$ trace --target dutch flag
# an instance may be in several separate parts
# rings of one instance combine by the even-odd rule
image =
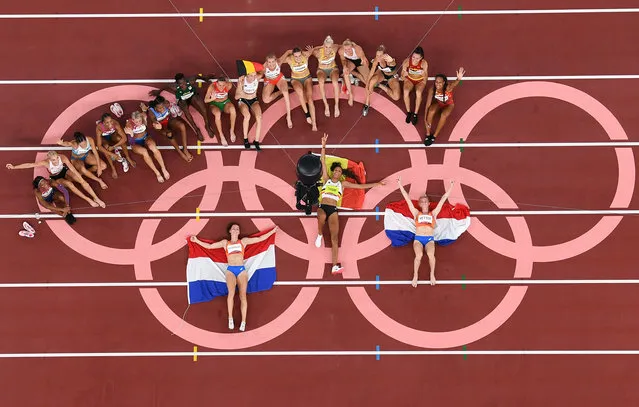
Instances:
[[[452,205],[446,201],[437,217],[437,221],[434,233],[434,239],[437,244],[444,246],[455,242],[459,236],[467,230],[470,225],[470,211],[467,206],[460,204]],[[400,247],[413,242],[415,234],[415,225],[413,217],[405,200],[402,200],[388,204],[385,209],[384,226],[387,237],[391,240],[392,247]],[[437,206],[438,202],[430,202],[430,210],[432,210]],[[413,205],[417,208],[418,201],[413,200]]]

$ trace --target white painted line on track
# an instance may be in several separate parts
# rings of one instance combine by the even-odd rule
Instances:
[[[148,84],[175,83],[174,79],[6,79],[0,81],[0,85],[74,85],[107,84],[121,85],[128,84]],[[473,76],[464,77],[462,81],[532,81],[537,80],[541,81],[556,80],[618,80],[639,79],[639,74],[592,74],[590,75],[531,75],[489,76]],[[451,76],[448,80],[455,80],[457,77]],[[317,78],[312,78],[313,82],[318,82]],[[237,79],[231,79],[230,82],[237,82]],[[434,77],[429,77],[428,80],[434,80]],[[202,80],[196,80],[196,82],[206,82]]]
[[[188,212],[184,213],[158,212],[124,213],[74,213],[75,218],[93,219],[132,218],[152,219],[175,218],[188,218],[193,219],[197,217],[204,218],[239,218],[270,218],[313,217],[317,215],[315,211],[308,215],[301,211],[288,211],[284,212]],[[588,210],[571,209],[567,210],[503,210],[481,211],[470,211],[470,216],[474,217],[487,216],[503,216],[512,217],[517,216],[582,215],[605,216],[628,216],[639,215],[639,210],[633,209],[616,209]],[[22,214],[0,214],[0,219],[35,219],[44,220],[48,219],[63,220],[59,215],[51,213],[24,213]],[[362,217],[385,216],[385,212],[343,210],[339,216],[352,217]]]
[[[438,280],[436,285],[496,285],[519,286],[542,285],[639,285],[639,279],[555,279],[547,280],[525,279],[485,280],[465,280]],[[102,288],[123,287],[142,288],[165,287],[187,287],[187,282],[139,281],[132,282],[50,282],[28,283],[0,283],[0,288],[14,289],[39,288]],[[310,286],[314,287],[329,286],[345,286],[350,287],[384,285],[408,285],[412,282],[408,280],[302,280],[300,281],[276,281],[273,285],[300,287]],[[418,285],[430,285],[430,280],[419,280]]]
[[[574,8],[572,9],[514,9],[492,10],[422,10],[388,11],[384,10],[356,11],[283,11],[261,12],[230,12],[186,13],[85,13],[25,14],[0,14],[0,19],[22,20],[31,19],[86,19],[135,18],[198,18],[237,18],[272,17],[278,18],[285,17],[339,17],[358,16],[363,17],[368,16],[377,17],[388,16],[428,16],[493,15],[520,15],[591,14],[616,14],[639,13],[639,8]]]
[[[153,357],[186,357],[191,358],[195,356],[200,357],[262,357],[266,356],[275,357],[290,357],[303,356],[307,357],[352,356],[471,356],[538,356],[561,355],[587,356],[626,355],[639,355],[639,350],[378,350],[310,350],[288,351],[201,351],[195,352],[96,352],[77,352],[58,353],[54,352],[44,353],[0,353],[0,359],[49,358],[96,358]]]
[[[436,143],[427,147],[422,144],[407,143],[369,144],[341,144],[333,145],[327,144],[327,149],[425,149],[442,148],[446,149],[473,148],[552,148],[599,147],[611,147],[615,148],[626,147],[639,147],[639,142],[633,141],[569,142],[518,142],[468,143],[464,141],[464,143]],[[42,145],[38,146],[0,146],[0,152],[35,151],[70,151],[72,147],[61,147],[57,145]],[[295,149],[308,150],[320,150],[322,145],[308,144],[264,144],[259,147],[265,150]],[[226,147],[219,144],[204,144],[200,146],[188,146],[188,150],[245,150],[244,145],[231,145]],[[157,146],[161,150],[174,150],[173,146]]]

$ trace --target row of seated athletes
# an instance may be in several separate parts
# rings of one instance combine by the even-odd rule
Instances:
[[[285,64],[290,67],[290,84],[297,96],[308,123],[313,131],[317,131],[317,121],[313,99],[313,79],[309,63],[312,56],[318,61],[316,74],[323,103],[325,116],[330,118],[330,108],[324,86],[327,80],[333,84],[334,104],[333,117],[340,117],[340,69],[337,63],[338,58],[342,67],[341,74],[343,78],[341,91],[347,94],[349,106],[353,106],[352,86],[361,84],[367,90],[362,114],[366,116],[371,106],[371,95],[378,87],[394,100],[398,101],[402,92],[406,111],[406,124],[416,124],[428,78],[428,66],[422,47],[418,47],[399,65],[382,44],[378,47],[373,59],[369,60],[361,46],[347,39],[340,45],[335,44],[331,37],[327,36],[321,46],[289,49],[279,57],[274,54],[267,55],[263,64],[253,64],[255,69],[238,78],[234,93],[234,98],[243,117],[242,128],[245,148],[250,148],[248,137],[249,124],[252,114],[256,121],[255,148],[260,149],[262,114],[258,92],[260,81],[264,80],[261,98],[262,103],[269,104],[281,97],[285,100],[287,127],[292,128],[289,82],[282,71]],[[231,143],[236,141],[235,126],[237,110],[229,95],[234,86],[229,77],[199,76],[186,77],[179,72],[175,77],[175,83],[163,89],[150,92],[150,96],[159,96],[165,91],[175,94],[178,106],[184,114],[180,115],[195,131],[199,139],[204,140],[191,115],[188,107],[192,107],[203,116],[209,137],[214,138],[214,132],[206,108],[208,104],[214,118],[217,132],[223,145],[229,145],[221,121],[222,113],[229,115],[230,123],[229,133]],[[425,100],[425,130],[424,145],[431,145],[439,134],[455,106],[453,92],[465,74],[464,68],[458,68],[456,81],[449,82],[445,74],[437,74]],[[204,96],[199,95],[195,83],[198,78],[210,83]],[[440,117],[436,129],[432,132],[432,123],[439,112]],[[411,93],[415,93],[415,103],[411,106]],[[173,128],[172,119],[168,123],[168,128]],[[163,97],[157,104],[165,103]]]
[[[339,245],[338,236],[340,227],[337,204],[343,195],[345,188],[367,189],[385,186],[387,181],[382,181],[364,184],[359,184],[341,180],[342,175],[346,175],[347,169],[342,168],[339,162],[332,163],[330,167],[330,176],[325,153],[328,137],[325,133],[322,139],[322,148],[320,157],[310,154],[303,157],[298,163],[298,176],[304,184],[314,185],[316,179],[321,178],[322,182],[317,211],[318,233],[314,243],[317,248],[321,248],[323,241],[323,229],[328,223],[331,245],[332,268],[330,272],[334,275],[343,273],[343,268],[339,261]],[[231,221],[226,231],[228,237],[208,244],[196,236],[190,236],[190,241],[208,249],[224,249],[227,259],[227,267],[225,271],[225,279],[229,293],[227,297],[228,319],[228,329],[233,330],[235,326],[233,315],[235,292],[239,290],[241,317],[240,331],[245,331],[248,309],[247,290],[249,277],[246,269],[244,256],[246,246],[265,240],[278,230],[277,226],[270,231],[258,237],[248,237],[240,238],[240,224]],[[397,185],[412,214],[415,224],[414,257],[411,286],[418,287],[419,269],[425,252],[430,270],[429,284],[436,285],[435,270],[436,266],[434,232],[438,216],[454,185],[453,181],[434,209],[430,210],[430,200],[426,194],[421,194],[418,199],[418,208],[414,207],[411,198],[405,189],[400,178],[397,178]]]

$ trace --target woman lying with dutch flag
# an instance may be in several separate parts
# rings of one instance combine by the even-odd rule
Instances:
[[[402,185],[400,176],[397,181],[401,192],[413,217],[415,225],[415,234],[413,244],[415,254],[414,265],[414,270],[412,282],[412,287],[417,287],[418,277],[418,273],[424,251],[426,251],[430,267],[430,281],[431,285],[436,285],[435,270],[436,261],[435,258],[435,239],[434,234],[438,216],[454,185],[454,181],[450,181],[450,187],[441,198],[438,204],[432,211],[429,209],[430,203],[428,196],[424,194],[419,197],[418,202],[419,210],[415,208],[408,194]]]

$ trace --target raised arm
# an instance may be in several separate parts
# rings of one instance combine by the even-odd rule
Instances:
[[[215,84],[214,83],[210,83],[209,88],[208,86],[207,91],[204,100],[205,103],[209,103],[216,98],[213,97],[214,92],[214,88]]]
[[[292,49],[290,49],[286,51],[279,57],[278,62],[279,65],[286,64],[288,64],[288,59],[292,54]]]
[[[436,219],[441,210],[443,206],[443,205],[448,198],[454,186],[455,182],[456,181],[450,181],[450,187],[441,198],[438,204],[434,210],[433,211],[433,215]]]
[[[167,85],[164,87],[159,89],[153,90],[148,93],[149,96],[155,97],[159,96],[162,92],[168,92],[172,94],[175,94],[177,85],[175,83]]]
[[[225,247],[227,243],[226,239],[216,242],[210,244],[208,243],[203,242],[196,237],[198,236],[190,236],[190,241],[195,243],[207,249],[217,249]]]
[[[458,71],[457,69],[456,75],[457,73],[457,79],[451,83],[448,84],[447,91],[451,91],[457,86],[458,86],[462,79],[465,74],[465,71],[463,67],[460,67]]]
[[[248,245],[261,242],[267,239],[275,233],[276,233],[279,228],[276,225],[272,230],[258,237],[249,238],[245,238],[241,239],[241,240],[244,246]]]
[[[322,171],[322,177],[323,181],[327,181],[329,179],[325,159],[325,152],[326,144],[328,137],[327,133],[324,133],[323,137],[322,138],[322,147],[320,161],[321,159]]]
[[[404,199],[408,205],[409,210],[410,210],[413,217],[417,217],[418,211],[414,206],[410,197],[407,192],[404,188],[401,181],[401,177],[397,179],[400,191]]]

